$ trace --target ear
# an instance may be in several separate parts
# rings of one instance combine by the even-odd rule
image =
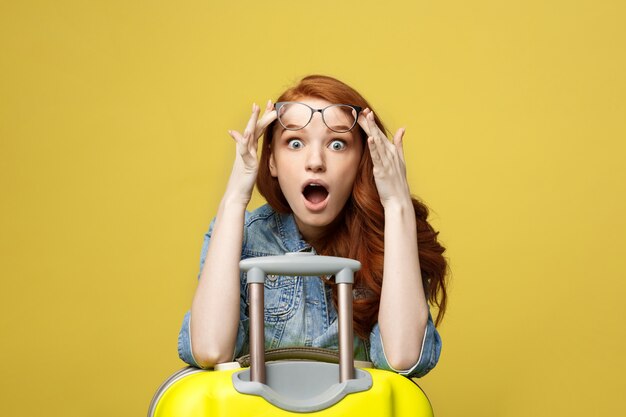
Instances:
[[[276,178],[277,176],[277,170],[275,161],[273,153],[270,154],[269,162],[269,166],[270,172],[272,177]]]

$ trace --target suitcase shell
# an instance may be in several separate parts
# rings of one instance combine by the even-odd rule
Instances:
[[[412,380],[392,372],[370,368],[355,369],[353,358],[352,311],[352,293],[353,273],[360,268],[360,263],[350,259],[322,256],[303,253],[293,253],[285,255],[246,259],[240,262],[240,268],[247,273],[250,297],[250,368],[242,368],[237,364],[218,365],[215,370],[204,370],[191,367],[185,368],[174,374],[160,386],[150,405],[148,417],[287,416],[307,414],[311,416],[351,416],[356,415],[433,417],[432,409],[426,395]],[[338,364],[308,360],[306,348],[300,349],[295,361],[290,359],[266,363],[263,336],[263,282],[267,274],[315,276],[334,275],[338,290],[339,350]],[[313,359],[320,359],[315,353]]]
[[[327,408],[318,411],[302,413],[284,410],[272,404],[260,396],[239,393],[233,386],[232,378],[234,374],[242,369],[223,370],[219,371],[205,370],[190,367],[182,370],[175,374],[159,388],[154,398],[148,417],[234,417],[249,417],[270,416],[274,417],[306,415],[311,417],[324,416],[371,416],[384,417],[399,416],[432,417],[433,413],[429,400],[419,386],[409,379],[389,371],[366,368],[361,370],[370,374],[373,382],[371,388],[366,391],[348,394],[342,400]],[[288,364],[295,361],[281,361]]]

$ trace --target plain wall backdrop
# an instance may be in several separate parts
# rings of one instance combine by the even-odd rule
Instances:
[[[0,289],[2,410],[9,416],[143,416],[158,385],[182,364],[176,353],[176,335],[195,288],[202,237],[216,211],[235,153],[227,129],[243,129],[253,101],[263,105],[305,74],[322,73],[338,77],[361,91],[392,131],[406,125],[405,148],[411,191],[428,204],[451,265],[449,311],[440,327],[444,349],[438,366],[420,381],[439,417],[612,416],[623,414],[626,271],[626,167],[626,3],[622,1],[319,1],[315,2],[115,1],[1,1],[0,6]],[[250,208],[263,203],[257,194]]]

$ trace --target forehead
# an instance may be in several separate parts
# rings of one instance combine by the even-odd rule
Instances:
[[[296,101],[304,103],[310,106],[315,109],[321,109],[336,103],[332,103],[323,99],[314,97],[301,97],[291,101]]]

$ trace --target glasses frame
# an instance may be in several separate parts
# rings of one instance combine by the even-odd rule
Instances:
[[[305,103],[296,101],[286,101],[282,102],[278,102],[274,104],[275,109],[277,113],[277,117],[278,121],[283,128],[287,130],[294,131],[304,129],[311,121],[313,116],[315,112],[320,112],[322,119],[323,123],[332,131],[338,133],[345,133],[351,131],[358,122],[358,117],[363,108],[355,105],[345,104],[333,104],[321,109],[316,109],[310,106]],[[330,108],[340,106],[346,106],[351,108],[356,111],[356,116],[353,125],[347,130],[336,130],[331,127],[326,123],[324,115],[324,111]],[[287,104],[299,104],[303,105],[307,107],[311,110],[310,116],[308,120],[302,127],[298,128],[289,128],[284,125],[281,120],[279,116],[280,108]]]

